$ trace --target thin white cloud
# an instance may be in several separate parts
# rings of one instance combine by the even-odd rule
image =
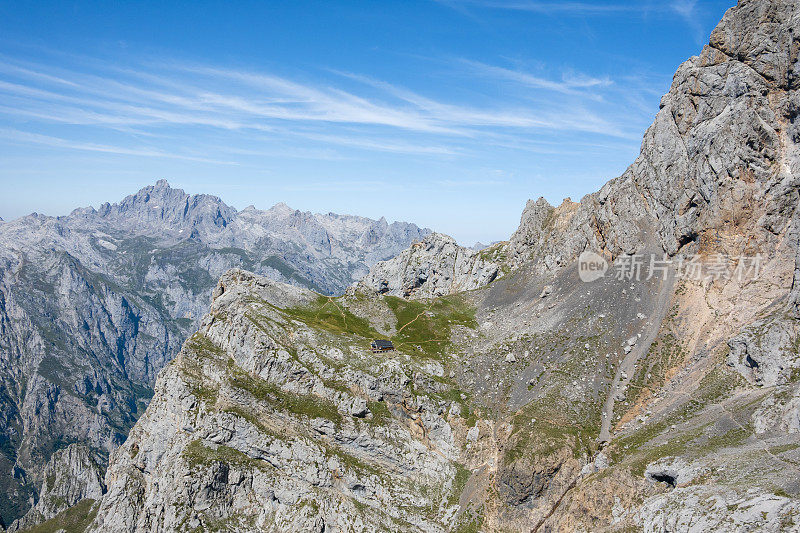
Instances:
[[[67,139],[6,128],[0,128],[0,137],[14,143],[46,145],[55,148],[106,153],[122,155],[176,159],[226,165],[236,165],[237,163],[229,161],[223,161],[202,157],[170,153],[154,149],[121,147],[109,145],[71,141]]]
[[[91,59],[84,61],[61,61],[56,65],[19,61],[0,55],[0,113],[13,128],[0,133],[5,140],[76,150],[203,161],[228,164],[227,157],[290,157],[327,160],[352,159],[354,154],[338,152],[350,149],[425,157],[463,157],[492,145],[525,150],[532,135],[592,133],[614,138],[629,138],[621,120],[583,103],[602,100],[599,93],[613,84],[609,79],[567,71],[557,80],[542,79],[527,73],[467,60],[462,62],[472,73],[479,71],[488,78],[501,78],[530,88],[564,95],[564,99],[547,98],[546,103],[532,101],[527,94],[500,103],[488,96],[466,104],[427,96],[393,83],[353,73],[337,72],[343,83],[302,82],[273,74],[205,65],[164,62],[139,63],[135,69]],[[158,149],[141,147],[143,138]],[[70,127],[82,141],[71,140]],[[111,144],[103,132],[115,133]],[[59,137],[50,135],[56,124]],[[190,154],[182,146],[195,148]],[[568,100],[577,95],[581,101]]]
[[[618,128],[578,107],[570,106],[571,110],[560,109],[556,111],[535,110],[519,107],[515,109],[478,109],[441,103],[392,84],[366,76],[336,71],[336,73],[379,89],[392,96],[412,104],[444,122],[460,126],[547,129],[587,131],[615,136],[625,136]],[[586,77],[572,81],[567,78],[562,82],[528,79],[522,75],[509,70],[472,61],[462,60],[466,64],[486,69],[487,74],[506,76],[515,81],[523,81],[527,85],[554,90],[566,94],[572,94],[592,97],[585,93],[570,89],[569,87],[588,87],[598,85],[610,85],[610,80],[591,79]],[[551,110],[553,102],[548,101]],[[486,135],[482,130],[480,136]],[[522,76],[521,80],[516,75]]]
[[[493,187],[505,185],[509,182],[505,180],[491,179],[475,179],[465,180],[447,179],[445,180],[437,180],[433,183],[442,187],[452,188],[467,187],[475,188],[486,187]]]
[[[641,11],[645,8],[636,4],[611,4],[596,2],[546,2],[531,0],[506,1],[502,0],[437,0],[442,4],[457,8],[469,6],[484,8],[532,12],[541,14],[580,15],[599,15]]]
[[[476,72],[485,76],[508,80],[530,88],[539,89],[570,95],[579,95],[596,99],[601,99],[600,95],[587,92],[586,89],[607,87],[614,83],[608,78],[598,78],[572,72],[565,72],[561,81],[557,81],[533,75],[525,72],[487,64],[481,62],[462,59],[463,63],[471,68]]]
[[[694,34],[695,39],[698,44],[702,43],[704,30],[699,18],[699,14],[697,12],[697,0],[675,0],[670,3],[670,7],[684,20]]]
[[[396,189],[396,185],[390,182],[379,180],[333,180],[319,181],[308,183],[287,185],[282,188],[286,191],[301,192],[374,192]]]

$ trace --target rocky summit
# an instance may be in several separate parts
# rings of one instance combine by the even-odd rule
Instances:
[[[76,210],[63,218],[35,214],[0,224],[0,493],[0,523],[9,526],[33,506],[34,519],[50,518],[75,503],[73,494],[96,495],[97,483],[86,485],[94,488],[48,498],[53,489],[47,481],[47,470],[54,459],[68,464],[99,465],[101,479],[109,452],[120,445],[149,402],[157,373],[179,350],[186,338],[198,327],[219,277],[230,268],[243,267],[268,277],[328,294],[341,292],[379,260],[389,258],[428,233],[412,224],[329,214],[323,215],[299,212],[281,203],[264,212],[251,207],[239,212],[212,195],[189,195],[161,180],[116,204]],[[79,449],[59,459],[54,453],[70,445]]]
[[[642,144],[640,155],[624,174],[579,201],[552,206],[542,199],[528,203],[510,240],[477,250],[464,248],[442,234],[420,235],[409,248],[378,264],[339,297],[251,272],[246,262],[220,276],[210,308],[176,356],[159,373],[153,396],[121,446],[113,445],[104,479],[97,476],[97,461],[80,446],[60,447],[42,471],[41,496],[25,519],[12,526],[93,531],[646,531],[800,531],[800,111],[800,4],[792,0],[742,0],[726,14],[699,55],[681,65]],[[202,197],[191,204],[205,215],[191,232],[202,243],[235,245],[226,229],[237,224],[228,213]],[[43,413],[51,398],[69,395],[50,381],[32,413]],[[112,394],[87,377],[86,391],[96,391],[98,415]],[[17,314],[0,315],[0,334],[22,326]],[[395,349],[374,354],[369,344],[376,339],[390,340]],[[86,213],[85,217],[117,217],[119,206]],[[170,213],[163,218],[178,232],[185,215]],[[107,364],[123,366],[129,359],[124,350]],[[142,227],[149,227],[151,211],[142,210]],[[129,414],[148,402],[131,402]],[[142,209],[131,200],[124,209]]]

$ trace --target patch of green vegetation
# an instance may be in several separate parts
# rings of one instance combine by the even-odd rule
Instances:
[[[542,223],[542,229],[545,230],[551,229],[555,222],[555,207],[548,207],[547,215],[545,217]]]
[[[741,443],[754,433],[751,428],[745,426],[733,429],[722,434],[712,436],[708,438],[697,447],[692,446],[692,451],[696,450],[701,454],[705,454],[709,452],[728,447],[735,446]]]
[[[262,468],[266,463],[252,458],[240,451],[224,445],[219,445],[215,448],[205,446],[201,438],[191,441],[184,449],[181,454],[191,467],[206,466],[218,461],[229,465],[233,465],[245,468]]]
[[[216,380],[206,374],[203,366],[208,364],[217,365],[223,364],[225,355],[224,351],[201,333],[196,333],[187,340],[186,346],[192,353],[188,356],[182,357],[180,370],[195,397],[211,406],[216,404],[219,394],[219,387]]]
[[[207,337],[203,333],[197,332],[190,337],[186,342],[186,347],[199,356],[214,357],[224,357],[225,354],[223,350]]]
[[[379,338],[380,336],[372,327],[367,320],[355,315],[346,308],[338,303],[338,298],[319,296],[315,301],[306,306],[287,308],[280,311],[290,318],[300,321],[313,328],[317,328],[337,334],[350,334],[365,338]]]
[[[471,471],[461,464],[457,463],[453,463],[456,471],[451,487],[451,491],[449,496],[447,505],[452,506],[458,504],[461,495],[464,490],[467,482],[471,476]]]
[[[336,391],[348,394],[352,392],[349,386],[344,382],[335,378],[326,378],[319,376],[321,380],[326,387]]]
[[[458,387],[457,383],[445,377],[434,376],[429,378],[440,387],[436,388],[428,388],[424,390],[414,389],[414,392],[423,394],[434,400],[438,400],[450,403],[454,402],[458,404],[461,410],[460,417],[465,420],[467,427],[474,427],[480,415],[480,407],[476,407],[472,394]]]
[[[786,492],[787,491],[779,487],[774,487],[772,490],[773,494],[786,498],[792,498],[792,496]]]
[[[451,327],[458,325],[476,329],[475,308],[469,305],[464,295],[454,295],[427,301],[408,301],[394,296],[384,296],[385,301],[396,317],[396,333],[391,339],[398,350],[413,356],[431,359],[441,359],[450,343]]]
[[[627,387],[624,401],[615,403],[615,414],[621,414],[619,410],[626,411],[630,405],[634,405],[641,395],[647,395],[647,391],[656,391],[665,384],[668,371],[678,365],[684,360],[686,353],[682,348],[674,334],[668,333],[660,336],[650,345],[647,355],[639,360]]]
[[[466,509],[459,519],[458,523],[454,529],[454,533],[479,533],[482,529],[485,516],[482,507],[474,511],[472,508]]]
[[[775,446],[769,448],[769,452],[776,455],[782,453],[793,450],[797,449],[800,445],[795,443],[788,444]]]
[[[627,454],[634,453],[672,425],[687,420],[704,408],[721,400],[736,388],[741,382],[741,378],[738,373],[726,371],[720,363],[704,377],[690,399],[678,409],[657,423],[651,423],[632,433],[615,440],[614,445],[608,450],[612,457],[616,457],[615,462]]]
[[[218,399],[219,389],[215,387],[210,387],[206,386],[201,383],[193,383],[191,387],[191,393],[197,398],[205,402],[211,406],[215,405]]]
[[[510,445],[504,455],[504,463],[509,464],[524,457],[547,456],[565,447],[572,449],[574,457],[591,457],[595,454],[601,423],[600,416],[601,410],[599,405],[591,401],[577,402],[566,401],[556,390],[542,398],[534,400],[518,411],[513,418],[513,430],[510,440]]]
[[[705,437],[709,430],[708,425],[702,426],[678,433],[662,444],[646,446],[639,448],[634,455],[627,460],[627,464],[634,476],[643,476],[647,465],[664,457],[681,455],[690,453],[695,457],[701,457],[720,449],[740,444],[752,434],[749,428],[736,428],[721,434]]]
[[[227,406],[221,411],[235,415],[246,420],[255,427],[262,433],[278,439],[284,438],[279,433],[263,424],[254,413],[238,405],[230,405],[232,406]]]
[[[620,529],[613,530],[617,533],[641,533],[643,530],[643,528],[634,524],[626,524]]]
[[[181,364],[180,369],[194,396],[210,405],[214,405],[218,398],[219,388],[215,381],[204,372],[203,365],[209,362],[220,363],[224,352],[206,337],[200,333],[196,333],[187,341],[186,346],[191,350],[192,354],[181,357]]]
[[[501,264],[507,262],[507,255],[506,250],[507,242],[500,242],[481,250],[478,254],[479,259],[486,262],[500,263]]]
[[[59,531],[66,533],[84,533],[94,520],[99,507],[99,503],[92,499],[83,499],[75,505],[43,523],[26,530],[27,533],[51,533]]]
[[[320,444],[325,447],[326,455],[335,457],[341,462],[344,467],[363,473],[371,474],[380,477],[387,475],[382,469],[371,465],[356,457],[332,445],[327,445],[321,441],[317,441],[317,444]]]
[[[365,420],[369,423],[375,425],[386,425],[392,421],[392,416],[388,408],[384,402],[380,401],[371,401],[367,402],[367,406],[372,414],[372,417]]]
[[[479,411],[470,408],[464,416],[465,424],[468,428],[472,428],[476,425],[480,415]]]
[[[219,518],[207,512],[201,512],[203,518],[202,525],[191,530],[191,533],[212,533],[238,531],[254,531],[260,529],[256,527],[256,517],[251,515],[246,515],[238,513],[234,513],[224,518]]]
[[[795,519],[798,513],[794,510],[790,510],[785,516],[781,517],[779,528],[780,531],[791,531],[796,529],[797,521],[796,523]]]
[[[688,402],[684,403],[681,407],[657,423],[651,423],[634,432],[615,439],[606,451],[615,463],[625,461],[634,475],[642,475],[647,464],[663,457],[683,454],[690,451],[698,457],[725,447],[737,445],[753,433],[749,427],[735,428],[723,434],[706,437],[708,424],[679,432],[671,431],[669,440],[659,445],[650,444],[652,440],[667,431],[669,427],[690,419],[702,410],[723,400],[742,382],[739,374],[725,370],[719,363],[715,368],[704,377]]]
[[[342,421],[342,416],[338,411],[335,404],[330,400],[311,394],[298,394],[284,391],[277,386],[260,378],[251,375],[234,366],[231,361],[229,368],[229,381],[232,386],[248,392],[256,399],[270,403],[278,410],[286,411],[296,415],[312,418],[324,418],[338,423]]]
[[[209,447],[204,445],[202,439],[197,439],[193,441],[183,450],[182,455],[192,467],[203,466],[207,466],[215,462],[221,462],[231,466],[236,466],[241,468],[266,470],[272,468],[268,462],[252,458],[246,454],[234,448],[223,445],[219,445],[215,448]]]

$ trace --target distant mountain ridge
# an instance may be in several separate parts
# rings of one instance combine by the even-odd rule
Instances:
[[[190,195],[179,189],[171,188],[166,180],[160,180],[155,185],[146,187],[116,204],[102,204],[99,209],[89,208],[76,209],[67,217],[58,217],[58,221],[67,221],[70,226],[80,229],[95,229],[98,224],[108,224],[113,228],[129,232],[132,223],[136,235],[156,238],[167,244],[189,238],[215,248],[240,248],[257,254],[269,249],[296,268],[296,275],[286,275],[285,269],[272,269],[282,276],[279,280],[312,288],[325,293],[341,292],[355,280],[367,273],[369,267],[378,261],[391,258],[411,243],[424,237],[431,231],[406,222],[388,223],[384,217],[378,220],[348,215],[310,213],[292,209],[282,202],[265,211],[251,206],[241,211],[227,205],[219,197],[208,195]],[[317,267],[308,259],[321,260],[331,259],[340,261],[347,274],[325,272],[332,264]],[[287,243],[301,244],[300,249]]]
[[[22,515],[36,498],[44,467],[54,452],[74,443],[89,445],[98,464],[104,464],[108,452],[121,443],[147,403],[156,374],[170,360],[206,310],[214,286],[223,273],[234,266],[256,271],[270,278],[328,294],[338,293],[368,272],[370,265],[391,257],[431,232],[412,224],[345,215],[304,213],[280,203],[265,211],[251,207],[238,211],[213,195],[191,195],[161,180],[114,204],[76,209],[68,216],[52,217],[36,213],[0,224],[0,464],[0,521],[6,526]]]

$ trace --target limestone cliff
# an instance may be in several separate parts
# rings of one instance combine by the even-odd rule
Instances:
[[[377,263],[364,278],[357,283],[355,290],[368,291],[411,299],[431,298],[483,287],[494,280],[500,272],[500,265],[495,253],[500,247],[496,245],[480,251],[459,246],[451,237],[433,232],[392,259]]]

